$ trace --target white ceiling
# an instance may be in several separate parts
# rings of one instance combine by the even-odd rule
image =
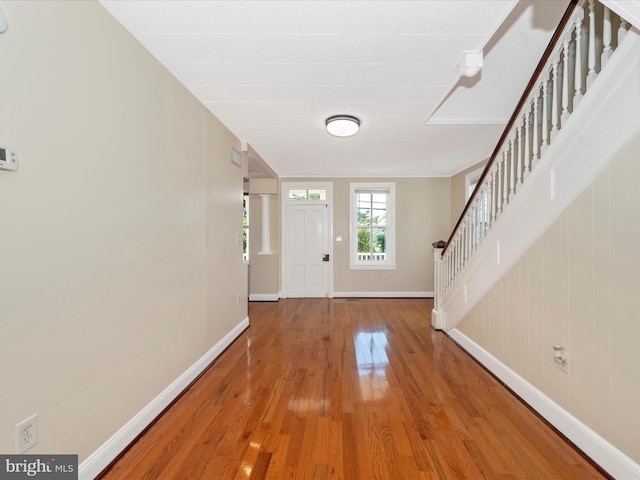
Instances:
[[[411,176],[451,175],[489,156],[545,48],[569,0],[471,0],[463,1],[337,0],[233,1],[221,0],[178,1],[158,0],[99,0],[103,5],[170,71],[241,140],[250,144],[280,176]],[[354,138],[334,138],[324,131],[325,118],[338,114],[356,115],[361,121],[361,130]],[[460,79],[458,65],[464,50],[484,50],[484,68],[477,77]]]

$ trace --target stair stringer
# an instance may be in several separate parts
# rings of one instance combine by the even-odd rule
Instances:
[[[636,27],[640,29],[640,0],[600,0],[600,2],[615,12],[621,17]]]

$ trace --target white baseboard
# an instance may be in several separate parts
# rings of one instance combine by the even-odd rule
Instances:
[[[249,318],[246,317],[213,347],[144,408],[130,420],[108,440],[84,460],[79,466],[79,480],[86,480],[94,479],[100,473],[142,432],[147,428],[164,409],[168,406],[213,362],[249,325]]]
[[[277,302],[280,298],[279,294],[250,294],[249,297],[249,301],[272,301]]]
[[[414,292],[333,292],[333,298],[340,298],[351,297],[356,298],[433,298],[434,294],[426,291],[420,292],[412,291]]]
[[[615,478],[628,480],[633,479],[640,479],[640,465],[634,461],[580,421],[511,369],[456,328],[447,332],[449,336],[503,382],[536,411],[606,471]]]

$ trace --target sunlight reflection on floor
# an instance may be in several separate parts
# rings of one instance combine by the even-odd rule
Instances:
[[[357,367],[360,378],[360,390],[364,401],[380,400],[384,397],[389,387],[387,378],[386,367],[390,364],[386,351],[388,344],[387,331],[373,331],[371,332],[358,332],[354,337],[354,341]]]

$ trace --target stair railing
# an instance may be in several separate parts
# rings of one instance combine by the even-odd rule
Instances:
[[[618,46],[622,43],[629,28],[629,23],[597,0],[572,0],[565,13],[486,166],[476,186],[448,240],[436,265],[435,311],[487,234],[508,208],[537,164],[542,161],[545,152],[566,124]]]

